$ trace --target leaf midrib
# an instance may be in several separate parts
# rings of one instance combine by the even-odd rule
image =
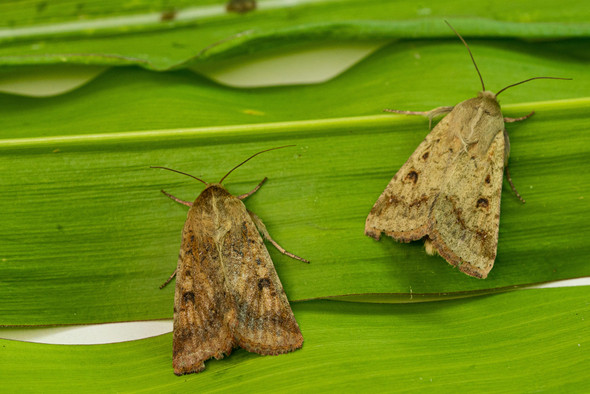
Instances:
[[[145,141],[167,139],[180,139],[209,136],[207,135],[224,136],[246,133],[260,135],[276,133],[286,135],[290,133],[313,132],[326,132],[339,130],[343,128],[387,126],[412,122],[412,117],[401,115],[371,115],[367,116],[344,117],[338,118],[249,124],[170,129],[133,131],[123,132],[76,135],[8,139],[0,140],[0,149],[35,147],[61,145],[76,145],[82,143],[101,143],[132,141],[140,140]],[[571,99],[508,104],[501,107],[507,111],[529,110],[533,108],[537,111],[542,110],[573,109],[584,108],[590,106],[590,97]]]

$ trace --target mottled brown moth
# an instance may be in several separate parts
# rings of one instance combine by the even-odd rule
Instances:
[[[161,288],[177,276],[174,303],[173,358],[174,373],[178,375],[201,372],[205,369],[205,361],[211,358],[221,359],[237,346],[262,355],[276,355],[302,348],[303,338],[262,237],[269,241],[282,253],[305,262],[309,262],[286,251],[272,239],[261,220],[253,213],[247,210],[242,201],[257,191],[268,178],[264,178],[251,192],[238,196],[232,196],[222,185],[223,180],[234,170],[258,154],[283,147],[266,150],[256,153],[232,169],[217,183],[208,183],[197,177],[164,167],[151,167],[165,169],[189,176],[205,184],[205,188],[193,203],[181,200],[163,191],[165,195],[180,203],[190,207],[182,234],[182,241],[176,270]]]
[[[534,112],[520,118],[503,118],[497,96],[508,88],[536,79],[565,79],[569,78],[536,77],[507,86],[495,94],[485,89],[483,80],[468,45],[455,29],[447,22],[466,47],[481,81],[482,90],[477,97],[466,100],[453,107],[439,107],[427,112],[388,110],[384,111],[413,115],[424,115],[431,119],[438,115],[447,114],[426,137],[392,179],[374,205],[366,220],[365,234],[379,240],[382,232],[403,243],[425,238],[426,251],[430,254],[437,253],[466,274],[478,278],[486,278],[494,264],[497,249],[502,183],[505,168],[508,182],[520,200],[524,202],[514,187],[507,167],[510,144],[504,123],[524,120],[531,116]]]

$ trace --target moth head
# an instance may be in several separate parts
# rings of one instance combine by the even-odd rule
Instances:
[[[478,97],[495,100],[496,98],[496,94],[490,91],[485,90],[487,91],[482,91],[478,93]]]
[[[468,45],[461,35],[451,26],[449,22],[445,20],[445,23],[448,25],[464,44],[468,51],[475,68],[477,72],[482,86],[482,90],[479,94],[479,97],[492,98],[490,99],[496,100],[497,96],[501,93],[507,89],[521,84],[530,81],[538,79],[551,79],[570,80],[573,78],[549,77],[535,77],[524,80],[507,86],[500,90],[495,94],[490,91],[486,91],[484,82],[482,76],[480,72],[470,49]]]
[[[285,146],[277,147],[264,150],[256,153],[251,156],[234,167],[224,175],[218,183],[209,183],[193,175],[176,170],[170,168],[158,166],[152,166],[149,168],[158,168],[163,169],[185,175],[195,179],[203,183],[208,187],[214,185],[220,185],[227,176],[232,172],[256,156],[262,153],[283,148],[295,146],[296,145],[287,145]]]

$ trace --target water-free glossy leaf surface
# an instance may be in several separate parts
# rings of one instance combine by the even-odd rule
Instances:
[[[266,175],[271,179],[246,205],[264,219],[275,239],[289,250],[312,260],[312,265],[303,265],[271,251],[289,298],[296,300],[364,293],[390,293],[393,300],[409,300],[410,294],[436,296],[446,293],[499,289],[512,286],[588,275],[588,191],[590,179],[584,171],[590,148],[587,130],[589,81],[586,60],[546,50],[545,44],[525,44],[508,41],[476,42],[472,44],[488,87],[493,90],[533,75],[567,75],[575,81],[535,81],[503,93],[504,113],[515,117],[535,109],[538,113],[525,123],[507,125],[512,144],[511,166],[514,181],[528,202],[522,206],[508,189],[504,190],[498,258],[489,278],[482,282],[459,273],[440,258],[426,256],[420,242],[403,245],[386,238],[378,243],[362,235],[365,216],[384,186],[428,132],[426,119],[379,114],[384,107],[419,110],[456,103],[474,94],[479,85],[465,50],[456,40],[450,41],[392,44],[334,80],[320,85],[241,90],[223,87],[187,72],[156,74],[134,69],[111,70],[79,90],[53,98],[37,99],[0,95],[0,115],[3,120],[0,162],[0,187],[2,279],[0,324],[66,324],[171,317],[172,286],[162,291],[156,289],[174,269],[186,210],[159,194],[161,187],[189,201],[197,196],[202,186],[188,178],[147,168],[151,165],[166,165],[214,181],[250,154],[269,147],[295,143],[297,148],[265,154],[234,173],[225,183],[233,193],[244,193]]]
[[[250,54],[281,50],[329,41],[349,41],[424,37],[429,38],[449,37],[453,35],[441,21],[447,17],[468,37],[516,37],[526,39],[587,38],[590,33],[588,6],[578,1],[540,3],[529,0],[513,2],[505,6],[493,1],[461,1],[425,6],[412,1],[394,2],[356,0],[258,1],[258,10],[242,15],[227,13],[222,1],[201,1],[197,7],[185,1],[147,2],[139,1],[131,3],[88,1],[72,2],[64,0],[24,4],[10,1],[0,6],[0,64],[43,64],[68,63],[114,65],[135,65],[160,70],[176,67],[197,66],[212,61]]]
[[[177,377],[172,372],[172,334],[139,341],[106,345],[82,346],[46,345],[0,340],[0,368],[4,372],[3,388],[11,392],[58,392],[81,390],[106,391],[277,392],[377,390],[456,392],[585,392],[590,386],[587,370],[590,309],[588,287],[528,290],[453,301],[398,305],[353,303],[322,301],[295,303],[293,308],[305,338],[304,348],[289,354],[263,357],[239,349],[223,360],[207,361],[207,369],[200,374]]]
[[[0,165],[4,172],[2,194],[3,283],[2,324],[53,324],[171,317],[172,286],[162,291],[156,288],[174,270],[186,209],[158,193],[162,188],[184,199],[194,199],[203,186],[187,177],[147,168],[151,165],[165,165],[214,181],[242,159],[263,148],[295,143],[298,147],[263,155],[232,174],[225,183],[232,193],[245,193],[266,175],[271,179],[260,191],[245,203],[265,221],[270,232],[284,247],[312,261],[310,265],[300,264],[270,249],[288,295],[292,300],[360,293],[436,293],[497,288],[587,275],[588,235],[586,191],[590,180],[579,168],[583,168],[588,154],[587,137],[572,126],[587,121],[588,105],[580,102],[578,109],[553,109],[551,104],[536,104],[540,114],[526,123],[508,126],[513,133],[512,175],[528,202],[523,206],[508,188],[504,190],[498,257],[488,280],[482,281],[465,276],[437,257],[426,256],[420,243],[400,244],[386,238],[377,243],[363,235],[365,215],[388,181],[425,134],[424,120],[385,116],[246,127],[140,134],[127,133],[91,138],[3,141]]]

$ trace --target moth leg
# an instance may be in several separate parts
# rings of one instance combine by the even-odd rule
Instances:
[[[242,200],[250,196],[260,189],[261,186],[267,181],[267,177],[265,177],[253,190],[247,193],[237,196],[238,199]]]
[[[306,263],[310,263],[309,261],[294,254],[287,251],[276,242],[271,237],[266,228],[264,224],[258,216],[252,212],[248,211],[249,214],[258,230],[262,235],[264,239],[268,240],[277,250],[283,254]]]
[[[521,196],[515,187],[512,181],[508,167],[505,167],[505,168],[507,179],[513,191],[517,197],[523,204],[526,202]]]
[[[388,109],[384,109],[385,112],[389,112],[408,115],[418,115],[425,116],[429,118],[429,129],[431,129],[432,123],[432,119],[437,116],[448,113],[452,111],[454,107],[452,106],[444,106],[438,107],[433,109],[429,111],[408,111]]]
[[[158,288],[162,289],[175,277],[177,273],[177,269],[175,269],[175,270],[171,276]]]
[[[507,123],[511,123],[525,120],[532,116],[535,112],[536,111],[531,111],[530,113],[524,116],[516,118],[504,117],[504,122]]]
[[[161,190],[162,193],[173,200],[186,206],[191,207],[192,205],[192,203],[187,201],[182,200],[168,193],[163,190]]]
[[[506,173],[507,179],[511,187],[511,188],[519,200],[523,203],[525,203],[525,201],[518,192],[515,187],[512,181],[508,167],[508,161],[510,150],[510,145],[509,136],[506,130],[504,128],[503,132],[505,143],[504,165]],[[526,117],[531,116],[534,112],[533,112]]]

